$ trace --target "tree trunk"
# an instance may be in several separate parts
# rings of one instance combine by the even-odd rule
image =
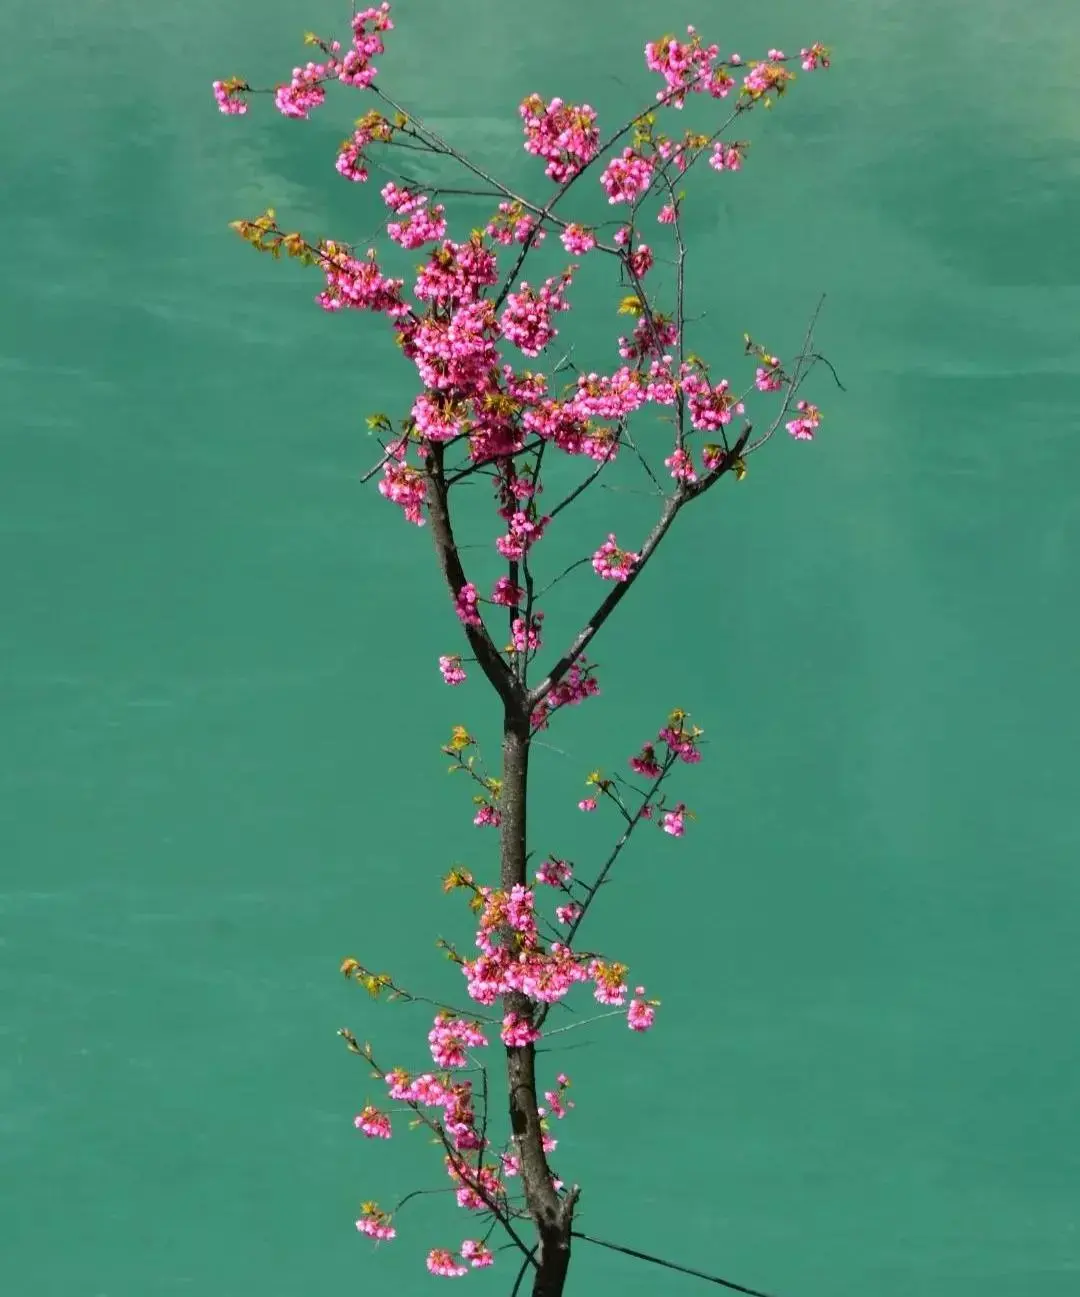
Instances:
[[[532,1291],[533,1297],[562,1297],[571,1255],[571,1226],[576,1190],[561,1198],[553,1187],[552,1174],[543,1149],[543,1138],[538,1111],[534,1047],[530,1045],[506,1049],[510,1122],[519,1158],[526,1203],[538,1233],[538,1249]],[[499,798],[501,888],[508,892],[515,886],[527,886],[527,801],[531,719],[526,705],[507,706],[504,717],[502,781]],[[524,994],[514,993],[504,996],[504,1011],[531,1019],[533,1006]]]

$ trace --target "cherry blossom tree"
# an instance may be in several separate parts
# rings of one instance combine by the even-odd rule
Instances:
[[[750,1289],[584,1233],[574,1221],[582,1186],[561,1180],[551,1164],[556,1129],[573,1107],[567,1074],[541,1068],[537,1046],[570,996],[590,993],[605,1017],[617,1013],[635,1035],[649,1031],[659,1004],[621,963],[585,945],[587,916],[630,842],[647,823],[670,838],[682,838],[692,812],[667,789],[681,765],[700,761],[703,731],[675,708],[618,775],[589,774],[581,812],[611,811],[620,829],[605,859],[584,866],[537,850],[528,819],[530,758],[538,736],[600,690],[592,647],[682,514],[727,479],[742,481],[750,458],[782,427],[797,441],[812,441],[822,414],[800,391],[816,361],[812,321],[788,362],[744,334],[741,377],[715,377],[708,360],[689,349],[683,184],[701,159],[726,183],[744,165],[748,144],[732,134],[749,112],[781,100],[798,74],[829,67],[829,52],[820,43],[747,61],[704,42],[693,28],[645,44],[645,68],[663,83],[641,111],[603,139],[594,107],[528,94],[519,105],[525,147],[548,182],[547,196],[529,197],[505,184],[384,92],[374,64],[394,23],[387,3],[353,14],[349,44],[308,35],[317,56],[270,93],[281,115],[302,120],[322,106],[335,82],[369,101],[335,158],[338,175],[356,184],[413,150],[453,161],[468,184],[459,190],[422,183],[399,171],[384,186],[386,254],[282,229],[273,210],[232,227],[256,249],[296,259],[323,277],[316,302],[326,312],[362,311],[384,317],[419,381],[415,400],[404,418],[369,417],[382,452],[367,477],[409,525],[428,529],[463,640],[431,654],[447,686],[458,686],[475,667],[487,683],[501,722],[501,759],[489,770],[469,729],[457,725],[442,752],[474,783],[473,823],[498,842],[498,871],[450,870],[443,887],[466,897],[477,926],[473,953],[440,943],[461,972],[465,1006],[437,1002],[421,1065],[393,1066],[346,1028],[340,1035],[365,1062],[382,1098],[363,1107],[355,1127],[376,1144],[398,1133],[400,1115],[433,1138],[468,1226],[426,1252],[429,1272],[449,1278],[491,1266],[504,1247],[518,1252],[512,1292],[528,1284],[534,1297],[560,1297],[576,1239],[599,1244],[745,1292]],[[569,508],[596,493],[618,460],[634,465],[657,504],[651,527],[629,546],[607,527],[574,538],[579,558],[556,574],[545,561],[544,537],[570,524]],[[575,277],[583,258],[606,258],[613,272],[612,306],[629,322],[605,372],[581,372],[570,350],[554,362],[559,319],[571,309]],[[475,487],[487,483],[491,498],[490,589],[467,565],[458,532],[482,510]],[[549,651],[543,600],[553,585],[579,578],[583,611]],[[550,234],[574,260],[536,286],[520,277],[524,265]],[[374,995],[416,1001],[424,998],[350,957],[341,970]],[[711,99],[719,111],[711,132],[663,130],[693,94]],[[592,179],[613,217],[590,223],[566,215],[567,198]],[[486,226],[454,234],[442,200],[490,202]],[[356,1228],[377,1242],[396,1238],[395,1212],[368,1201]],[[256,90],[236,77],[213,84],[221,112],[242,115]],[[411,287],[386,269],[395,247],[425,256]],[[672,249],[661,257],[645,239],[651,227]],[[671,271],[671,284],[652,286],[659,264]],[[546,371],[521,367],[540,356]],[[634,430],[648,412],[651,431]]]

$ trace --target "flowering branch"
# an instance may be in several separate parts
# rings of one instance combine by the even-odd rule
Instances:
[[[427,1038],[435,1072],[384,1071],[346,1028],[339,1034],[441,1146],[457,1203],[486,1223],[482,1235],[427,1252],[430,1273],[453,1277],[494,1263],[488,1239],[499,1228],[524,1258],[512,1294],[531,1276],[533,1297],[562,1297],[575,1238],[747,1292],[753,1291],[584,1234],[572,1227],[580,1190],[552,1171],[553,1125],[573,1107],[562,1072],[544,1088],[537,1059],[549,1012],[581,984],[637,1034],[649,1030],[660,1002],[627,985],[628,966],[574,946],[584,918],[640,824],[649,819],[671,838],[681,837],[692,812],[660,791],[677,764],[699,761],[701,732],[679,709],[629,763],[649,784],[640,790],[621,777],[590,773],[581,811],[614,805],[624,827],[590,884],[575,878],[572,862],[551,855],[535,869],[528,825],[530,750],[561,710],[598,694],[597,666],[584,656],[684,509],[729,473],[742,481],[747,456],[765,444],[782,422],[795,440],[813,439],[821,411],[795,395],[819,356],[811,347],[816,311],[790,372],[765,347],[744,338],[757,370],[741,395],[686,346],[686,244],[677,182],[705,155],[718,174],[740,170],[747,145],[724,134],[735,120],[784,96],[795,75],[781,49],[749,63],[704,43],[691,26],[684,41],[668,34],[645,45],[645,65],[664,80],[654,102],[601,140],[594,108],[530,94],[519,105],[526,152],[542,161],[554,191],[542,202],[517,193],[396,102],[375,81],[385,33],[393,29],[389,2],[354,13],[350,46],[309,33],[304,41],[319,53],[270,94],[283,116],[303,120],[324,103],[331,82],[370,94],[394,115],[371,107],[340,146],[334,168],[348,182],[366,183],[382,147],[449,157],[476,182],[448,189],[399,175],[382,188],[388,239],[404,252],[427,249],[409,299],[375,254],[327,237],[314,242],[279,227],[273,210],[232,226],[253,247],[316,269],[325,281],[315,300],[324,311],[365,311],[384,316],[421,384],[406,418],[368,417],[383,453],[365,477],[416,527],[429,523],[436,555],[468,652],[439,655],[442,680],[456,687],[475,661],[495,693],[502,717],[499,775],[481,773],[468,729],[458,725],[444,750],[480,786],[473,823],[498,834],[498,883],[488,884],[455,866],[443,887],[468,894],[478,954],[468,957],[447,941],[437,943],[461,972],[474,1005],[501,1008],[501,1019],[409,993],[350,958],[341,970],[374,995],[426,1003],[438,1009]],[[546,373],[519,368],[515,358],[543,356],[559,333],[558,318],[570,308],[577,260],[536,286],[518,278],[527,259],[552,232],[573,259],[595,251],[615,259],[622,296],[615,310],[633,320],[612,373],[584,373],[566,354]],[[659,515],[637,551],[621,546],[613,533],[546,582],[533,552],[626,448],[637,458],[661,500]],[[466,572],[455,530],[464,482],[493,490],[501,573],[486,597]],[[536,683],[529,678],[544,651],[544,594],[588,565],[609,588]],[[610,237],[554,211],[584,177],[595,173],[608,204],[626,211]],[[675,246],[674,302],[663,302],[648,288],[656,254],[641,237],[641,222],[659,201],[656,222],[672,230]],[[628,424],[648,405],[670,411],[671,449],[663,463],[675,485],[664,488]],[[681,110],[689,93],[735,101],[712,133],[665,134],[658,114]],[[441,196],[497,199],[490,221],[461,241],[452,238]],[[482,1053],[495,1025],[505,1057],[505,1138],[499,1140]],[[549,511],[542,506],[548,467],[556,453],[588,459],[591,466]],[[730,442],[727,428],[753,399],[778,393],[780,410],[755,442],[750,417]],[[242,116],[254,91],[241,77],[213,83],[220,111]],[[377,1242],[394,1238],[393,1215],[366,1201],[356,1227]],[[390,1139],[392,1114],[367,1103],[354,1124],[370,1140]],[[804,72],[829,66],[828,50],[814,43],[797,56]],[[489,627],[495,609],[506,617],[509,641],[500,648]],[[541,913],[537,888],[555,891],[553,914]],[[553,384],[564,368],[573,377],[560,392]],[[519,1229],[526,1218],[537,1236],[529,1243]],[[520,1177],[520,1199],[506,1190],[511,1177]]]

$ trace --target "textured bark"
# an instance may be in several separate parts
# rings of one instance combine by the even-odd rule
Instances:
[[[521,1164],[521,1177],[527,1205],[537,1230],[538,1244],[532,1290],[533,1297],[561,1297],[568,1272],[571,1248],[571,1229],[576,1189],[562,1198],[556,1193],[543,1145],[538,1109],[534,1046],[506,1049],[510,1123]],[[499,802],[501,887],[507,891],[517,885],[526,885],[527,859],[527,805],[530,723],[528,710],[522,706],[507,706],[504,718],[502,781]],[[533,1007],[526,996],[516,993],[504,996],[504,1009],[527,1017]]]

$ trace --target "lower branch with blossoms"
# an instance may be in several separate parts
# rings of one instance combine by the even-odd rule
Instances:
[[[655,818],[670,836],[682,836],[686,809],[683,802],[668,810],[662,787],[677,764],[700,761],[702,730],[688,724],[687,713],[678,710],[629,763],[633,772],[650,780],[644,789],[624,776],[590,772],[585,785],[595,793],[578,804],[583,811],[594,811],[605,798],[624,820],[624,830],[592,879],[578,879],[572,862],[554,855],[546,857],[527,883],[515,883],[508,889],[480,883],[467,869],[453,868],[442,881],[445,892],[464,891],[477,920],[476,955],[468,958],[446,941],[438,943],[463,974],[467,996],[484,1009],[503,1003],[502,1021],[440,1003],[427,1039],[434,1069],[413,1073],[401,1067],[381,1068],[369,1044],[360,1044],[350,1029],[340,1029],[349,1049],[371,1064],[373,1079],[385,1088],[385,1097],[437,1139],[459,1206],[477,1214],[479,1229],[455,1247],[431,1248],[426,1263],[433,1274],[455,1276],[492,1265],[491,1234],[500,1228],[533,1265],[535,1249],[524,1244],[516,1226],[532,1217],[525,1148],[514,1133],[493,1139],[489,1068],[483,1053],[496,1029],[509,1061],[524,1062],[535,1077],[535,1045],[570,1028],[543,1029],[548,1016],[577,986],[591,987],[595,1002],[611,1013],[622,1012],[630,1031],[641,1033],[652,1027],[659,1000],[646,998],[644,985],[628,993],[628,966],[581,947],[578,936],[585,917],[636,827]],[[551,1121],[563,1119],[575,1104],[568,1096],[570,1078],[560,1070],[549,1081],[534,1117],[544,1180],[558,1204],[558,1216],[569,1224],[580,1189],[565,1184],[546,1164],[557,1145]],[[389,973],[374,973],[353,957],[340,970],[376,998],[421,999],[396,985]],[[442,751],[456,758],[451,770],[465,770],[491,790],[489,781],[476,769],[475,740],[459,725]],[[366,1201],[356,1227],[377,1242],[396,1238],[395,1212]],[[355,1119],[356,1128],[371,1140],[390,1140],[396,1111],[369,1102]],[[476,823],[500,827],[501,785],[484,804],[493,814],[476,816]],[[538,888],[552,898],[546,906],[537,905]],[[576,1028],[596,1019],[575,1020]],[[527,1132],[533,1122],[518,1122]]]
[[[419,383],[406,417],[368,416],[382,453],[365,477],[410,525],[428,529],[463,641],[434,656],[444,683],[458,687],[477,666],[502,720],[498,770],[488,771],[469,729],[458,725],[443,750],[475,785],[473,823],[498,838],[498,865],[487,881],[455,868],[444,879],[445,890],[463,892],[476,919],[476,955],[440,943],[461,972],[472,1010],[428,1000],[350,957],[341,970],[373,995],[431,1003],[436,1009],[423,1070],[378,1064],[372,1047],[343,1028],[346,1045],[367,1063],[381,1094],[356,1116],[357,1129],[374,1142],[390,1139],[400,1114],[435,1138],[458,1203],[476,1223],[459,1243],[445,1239],[427,1252],[427,1269],[447,1278],[490,1267],[502,1245],[522,1256],[512,1294],[528,1280],[533,1297],[562,1297],[576,1239],[747,1292],[728,1280],[585,1234],[573,1223],[581,1189],[552,1170],[556,1126],[573,1109],[566,1073],[540,1074],[536,1045],[571,1028],[548,1022],[587,986],[603,1015],[622,1014],[632,1032],[648,1031],[660,1003],[637,984],[631,992],[627,966],[581,944],[582,925],[629,842],[646,821],[678,839],[694,818],[684,801],[669,802],[664,785],[678,766],[700,760],[702,732],[678,709],[629,762],[632,776],[589,773],[580,811],[611,810],[622,822],[617,842],[591,873],[554,854],[535,867],[529,826],[530,764],[538,735],[601,691],[591,647],[683,513],[726,478],[742,483],[750,460],[782,426],[797,443],[813,441],[823,417],[801,388],[819,362],[840,382],[813,342],[819,305],[789,361],[742,333],[743,379],[715,376],[707,358],[689,349],[683,183],[702,158],[725,185],[744,165],[750,142],[731,133],[750,113],[784,99],[798,74],[829,67],[829,50],[819,44],[748,60],[705,43],[693,27],[646,43],[645,65],[664,84],[637,114],[602,139],[594,107],[528,93],[519,105],[524,151],[542,164],[548,192],[537,195],[512,188],[388,95],[374,65],[393,26],[389,2],[353,13],[349,43],[307,34],[318,55],[274,89],[259,92],[239,76],[213,83],[220,112],[241,117],[253,96],[266,92],[282,115],[298,123],[324,107],[334,84],[369,100],[333,160],[338,176],[357,185],[383,170],[386,252],[282,228],[273,209],[232,228],[258,251],[294,258],[323,277],[315,302],[323,312],[383,316]],[[599,371],[578,369],[573,347],[545,372],[520,363],[549,355],[574,296],[575,277],[584,256],[605,259],[614,271],[610,309],[633,323]],[[656,501],[655,521],[633,544],[624,543],[601,506],[613,465],[629,460]],[[552,628],[540,600],[571,576],[602,583],[564,633],[561,649],[545,654]],[[387,158],[418,152],[455,162],[466,184],[451,190],[388,171]],[[457,534],[463,514],[474,524],[479,492],[460,489],[487,482],[491,493],[491,544],[467,569]],[[545,570],[543,540],[568,522],[570,508],[592,511],[575,536],[576,560],[561,570]],[[662,127],[694,95],[728,105],[710,131],[670,132]],[[551,233],[573,261],[535,286],[519,274]],[[413,1194],[389,1210],[365,1201],[356,1228],[378,1242],[395,1238],[397,1215]],[[453,237],[444,197],[493,204],[485,224]],[[566,215],[566,198],[590,175],[605,218]],[[390,261],[421,250],[410,293]],[[647,223],[672,245],[666,255],[653,249]],[[493,1048],[502,1050],[502,1078],[486,1060]]]

